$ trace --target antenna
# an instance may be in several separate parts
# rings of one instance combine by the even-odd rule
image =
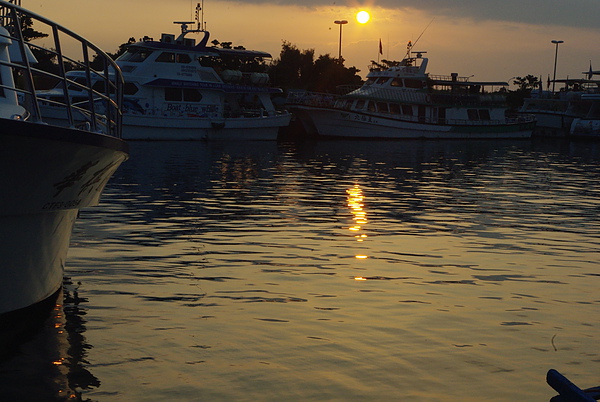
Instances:
[[[407,52],[406,57],[410,57],[410,53],[413,46],[415,46],[425,32],[432,23],[434,21],[435,17],[434,17],[421,33],[415,41],[416,42],[412,43],[409,40],[409,44],[407,47]]]
[[[197,3],[195,11],[195,18],[197,26],[197,30],[200,31],[204,31],[205,29],[204,14],[204,0],[200,0],[202,1],[201,3]]]

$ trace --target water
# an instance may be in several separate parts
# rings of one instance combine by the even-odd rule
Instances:
[[[24,400],[59,399],[78,394],[81,399],[98,401],[285,400],[461,400],[547,400],[556,393],[544,382],[547,369],[556,368],[582,388],[599,385],[599,342],[600,149],[596,143],[528,141],[403,141],[397,142],[327,141],[304,143],[131,143],[131,159],[122,166],[108,186],[99,208],[85,210],[77,223],[69,253],[65,302],[43,332],[0,365],[0,373],[19,372],[19,380],[3,386],[19,390]],[[27,388],[28,379],[39,381],[40,375],[50,387]],[[43,368],[34,374],[29,363],[33,355]]]

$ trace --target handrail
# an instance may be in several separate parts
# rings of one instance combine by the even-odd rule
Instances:
[[[15,88],[7,88],[19,94],[20,103],[31,113],[31,118],[35,121],[49,123],[49,118],[40,107],[41,103],[49,101],[40,96],[39,90],[43,89],[43,83],[53,80],[60,82],[63,90],[63,102],[53,102],[61,107],[66,114],[65,125],[72,127],[78,127],[82,121],[81,113],[86,114],[84,121],[89,121],[90,131],[121,138],[123,91],[124,81],[119,67],[105,52],[79,35],[56,23],[7,1],[0,0],[0,24],[9,32],[8,36],[0,33],[0,37],[8,39],[12,42],[12,46],[18,46],[21,59],[11,62],[0,60],[0,65],[10,68],[16,78],[17,83]],[[39,30],[39,23],[44,29],[55,49],[49,49],[29,42],[23,36],[22,28],[24,18],[36,23],[35,28]],[[87,93],[88,101],[85,108],[73,104],[70,86]],[[76,82],[67,78],[67,72],[74,68],[85,70],[86,83]],[[53,61],[44,67],[39,65],[33,66],[28,56],[32,54],[39,59],[43,58]],[[79,46],[79,61],[66,55],[67,49],[63,49],[68,44],[68,52],[77,52],[77,49],[71,49],[73,43]],[[102,89],[94,88],[93,83],[99,80],[105,82]],[[102,67],[100,71],[92,70],[92,62]],[[54,118],[51,124],[58,124]],[[99,101],[101,106],[97,107]]]

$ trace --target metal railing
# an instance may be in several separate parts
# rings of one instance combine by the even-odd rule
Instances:
[[[121,138],[123,91],[124,82],[120,69],[110,57],[99,48],[75,33],[45,18],[9,2],[0,0],[0,24],[8,31],[8,35],[0,33],[0,37],[7,39],[13,42],[10,46],[19,48],[17,52],[10,51],[12,56],[19,54],[18,60],[0,60],[0,65],[10,68],[15,79],[15,87],[0,86],[4,90],[17,92],[21,105],[26,108],[34,121],[48,123],[50,119],[40,108],[42,102],[61,107],[64,111],[62,119],[52,119],[52,124],[74,127]],[[37,45],[24,36],[26,27],[33,27],[48,35],[54,47],[51,49]],[[39,91],[54,83],[56,88],[62,88],[62,100],[43,99]],[[85,71],[85,83],[76,82],[68,78],[67,72],[74,69]],[[74,103],[72,99],[76,90],[80,98],[82,92],[86,94],[87,101]],[[69,57],[63,49],[69,47],[68,51],[78,55]],[[96,71],[92,69],[92,64],[98,67]],[[97,85],[99,81],[104,85]]]

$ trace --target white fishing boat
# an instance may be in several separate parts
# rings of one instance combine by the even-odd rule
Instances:
[[[393,139],[418,138],[464,139],[469,138],[526,138],[531,136],[536,120],[531,116],[508,116],[504,92],[493,90],[508,86],[507,82],[476,82],[467,77],[459,77],[457,73],[450,76],[437,76],[427,73],[428,58],[423,57],[424,52],[413,52],[410,43],[406,57],[400,62],[384,68],[380,66],[371,67],[365,83],[361,87],[342,96],[297,92],[291,93],[287,100],[288,107],[308,132],[327,137],[371,138]]]
[[[127,144],[121,139],[121,117],[120,102],[123,82],[117,66],[98,48],[78,35],[55,23],[11,3],[0,0],[0,143],[0,242],[0,322],[52,298],[61,288],[66,257],[73,226],[80,209],[97,204],[106,183],[118,167],[128,156]],[[37,85],[47,79],[58,80],[63,85],[79,85],[92,104],[103,104],[104,115],[99,115],[93,107],[80,108],[64,98],[56,107],[64,110],[69,119],[68,127],[52,125],[43,120],[39,109],[40,100],[36,95]],[[74,65],[89,73],[89,61],[95,57],[104,62],[105,70],[96,74],[104,79],[107,92],[97,91],[88,86],[71,83],[64,73],[66,65]],[[24,38],[25,27],[31,25],[42,32],[49,33],[53,49],[45,49]],[[80,56],[70,57],[60,51],[61,45],[66,42],[79,44]],[[49,60],[50,69],[42,68],[35,58]]]
[[[570,126],[569,135],[571,137],[600,139],[600,92],[594,93],[584,93],[580,95],[582,100],[588,104],[587,111],[584,115],[574,118]]]
[[[272,56],[267,52],[207,46],[210,34],[198,22],[198,29],[187,29],[192,22],[174,22],[182,27],[180,35],[163,34],[158,42],[147,37],[142,41],[128,45],[127,51],[116,60],[123,73],[125,81],[125,98],[123,138],[129,140],[194,140],[209,139],[232,140],[277,140],[279,128],[289,125],[291,113],[273,106],[272,96],[282,93],[281,89],[269,87],[269,75],[261,71],[264,59]],[[62,86],[39,94],[49,99],[62,98]],[[85,82],[86,78],[82,72],[73,71],[68,74],[72,80]],[[43,109],[44,115],[62,119],[66,116],[57,114],[50,106]],[[83,96],[75,88],[69,88],[69,96],[77,99]],[[189,34],[201,34],[199,42]]]
[[[541,88],[534,90],[525,101],[519,112],[534,115],[538,121],[533,135],[551,137],[562,137],[570,135],[581,136],[587,136],[595,124],[593,121],[597,119],[600,114],[598,109],[600,96],[600,81],[592,79],[593,75],[600,74],[600,72],[591,70],[585,73],[587,78],[574,78],[551,80],[547,84],[553,83],[554,88],[559,83],[559,89],[545,91]]]

